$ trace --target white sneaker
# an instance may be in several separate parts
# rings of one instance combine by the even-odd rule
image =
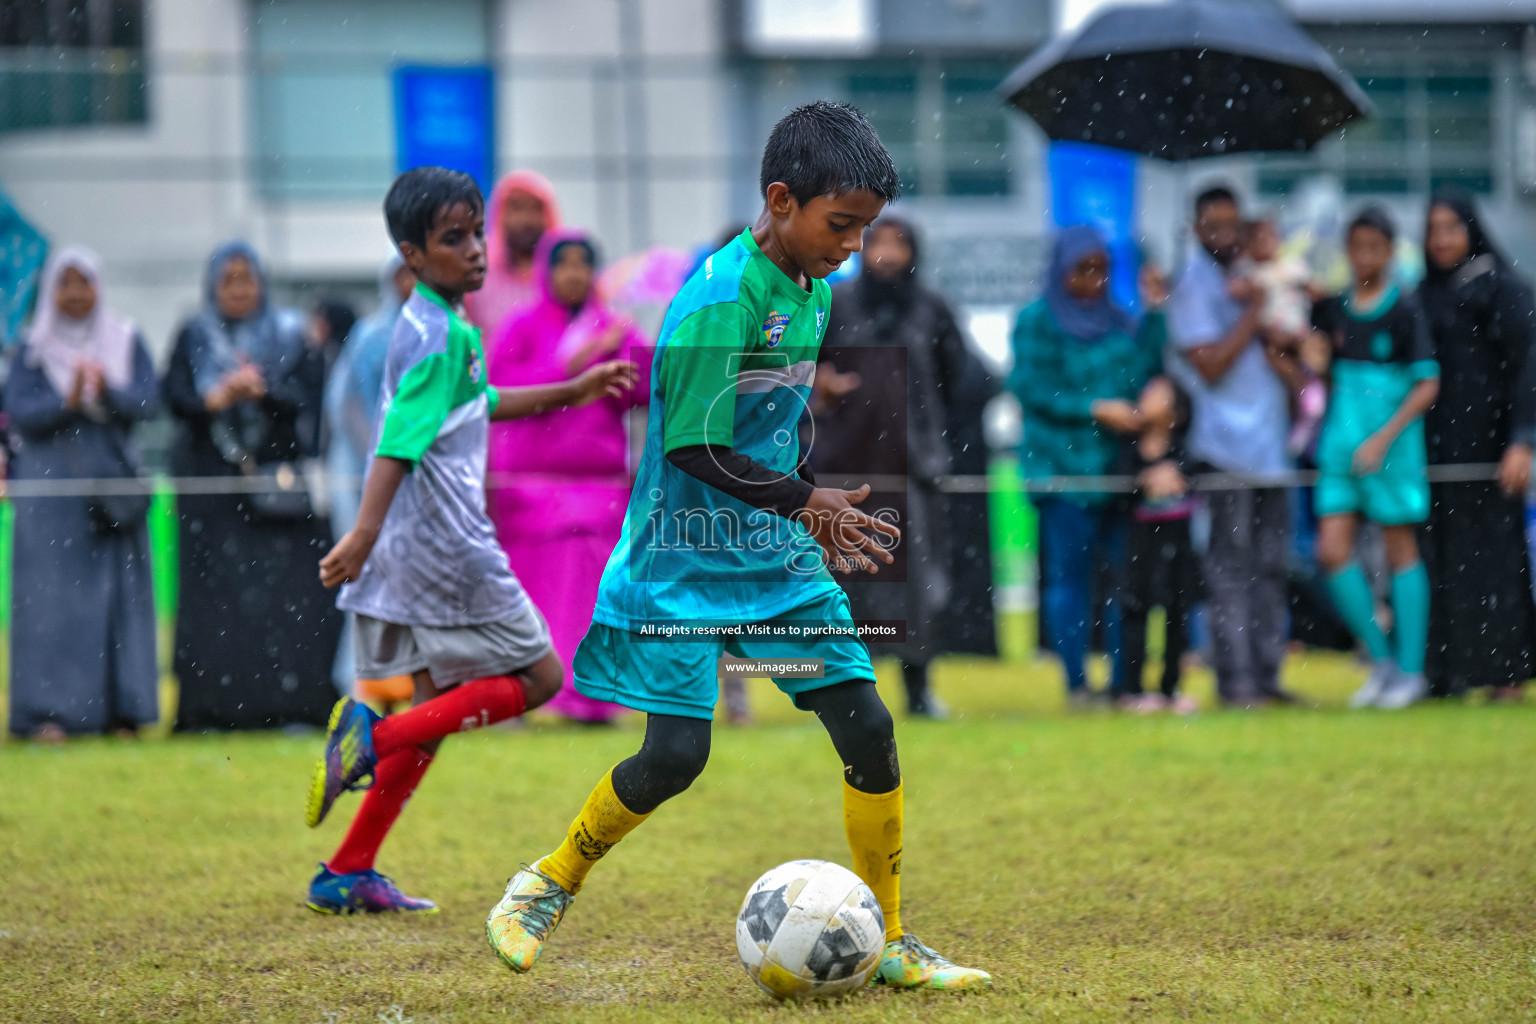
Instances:
[[[1424,698],[1429,690],[1427,680],[1423,673],[1399,673],[1379,697],[1376,702],[1376,707],[1388,710],[1395,710],[1405,708]]]
[[[1377,706],[1380,699],[1388,690],[1398,675],[1395,664],[1389,657],[1375,662],[1365,683],[1353,694],[1348,703],[1350,708],[1361,708]]]

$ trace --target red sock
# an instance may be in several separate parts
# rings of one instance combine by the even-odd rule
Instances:
[[[434,758],[417,747],[399,751],[380,761],[376,768],[376,781],[366,793],[346,836],[327,865],[332,872],[345,873],[372,868],[379,848]]]
[[[454,733],[484,726],[521,715],[526,707],[525,693],[521,681],[509,676],[498,676],[478,679],[462,684],[405,712],[385,718],[373,726],[373,741],[376,754],[381,761],[397,751],[422,745]]]

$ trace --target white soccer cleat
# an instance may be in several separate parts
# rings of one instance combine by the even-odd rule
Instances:
[[[1349,707],[1358,709],[1375,706],[1397,677],[1397,669],[1390,657],[1375,661],[1365,683],[1353,694],[1348,703]]]
[[[1376,707],[1388,710],[1396,710],[1405,708],[1423,699],[1428,694],[1429,688],[1426,678],[1423,673],[1399,673],[1382,693],[1376,703]]]

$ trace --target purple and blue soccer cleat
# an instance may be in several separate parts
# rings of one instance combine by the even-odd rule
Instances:
[[[403,912],[434,913],[439,909],[432,901],[408,896],[401,892],[390,878],[371,869],[341,874],[333,873],[324,863],[310,885],[306,906],[319,913],[334,914]]]
[[[316,766],[309,789],[306,807],[306,823],[313,828],[323,821],[340,793],[364,787],[361,780],[372,776],[377,762],[372,735],[372,726],[382,718],[365,705],[350,698],[344,698],[335,705],[330,718],[324,754]]]

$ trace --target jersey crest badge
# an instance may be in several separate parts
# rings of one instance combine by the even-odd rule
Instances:
[[[1376,331],[1371,340],[1370,351],[1372,358],[1379,362],[1386,362],[1390,360],[1394,349],[1394,344],[1392,336],[1387,330]]]
[[[484,366],[482,361],[472,349],[468,355],[467,364],[467,370],[470,382],[476,385],[480,384],[484,375]]]
[[[779,313],[775,311],[770,311],[769,316],[762,326],[765,341],[768,347],[776,347],[782,340],[783,334],[791,319],[789,315]]]
[[[824,309],[818,308],[815,312],[816,330],[819,336],[821,332],[825,321],[826,312]]]

